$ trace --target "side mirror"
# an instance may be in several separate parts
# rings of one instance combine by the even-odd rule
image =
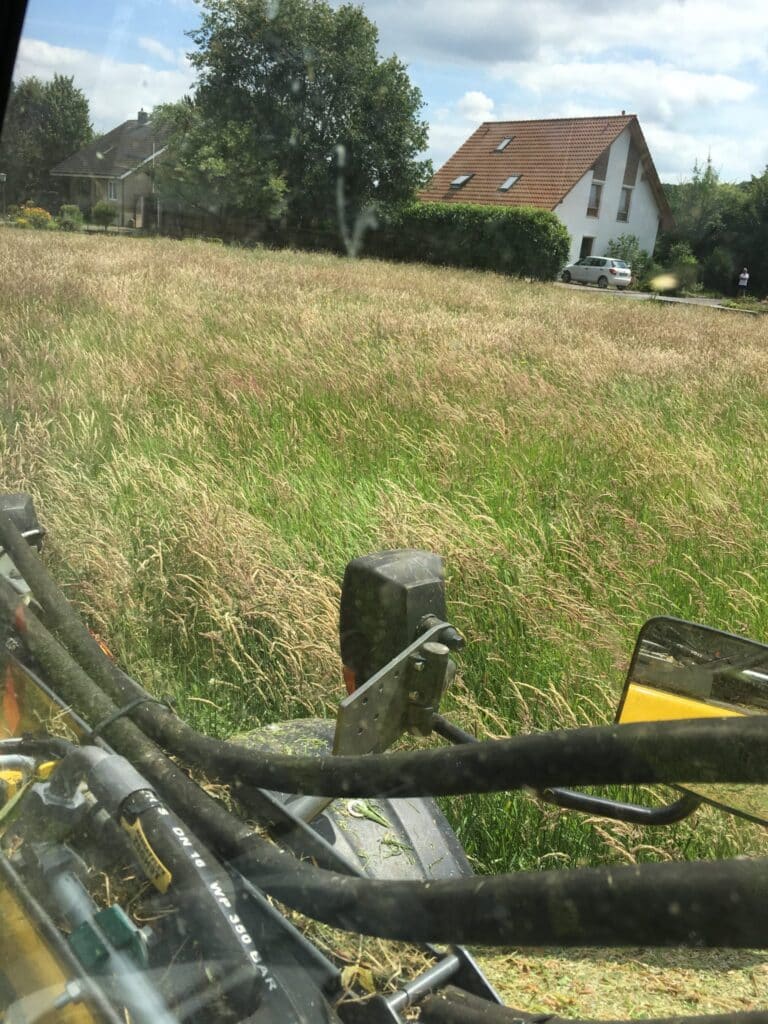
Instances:
[[[617,715],[619,724],[710,717],[727,717],[768,713],[768,646],[703,626],[666,617],[648,620],[639,633]],[[743,784],[698,784],[687,787],[682,779],[680,789],[693,794],[722,809],[768,825],[768,787]]]

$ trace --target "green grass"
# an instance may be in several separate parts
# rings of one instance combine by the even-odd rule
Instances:
[[[330,712],[342,694],[336,640],[338,586],[346,561],[360,553],[392,546],[425,547],[446,556],[450,615],[470,641],[445,711],[466,728],[496,735],[611,720],[637,629],[652,614],[678,615],[758,638],[768,637],[766,510],[768,485],[763,456],[768,438],[768,358],[761,318],[728,318],[703,308],[624,302],[485,274],[186,243],[0,231],[4,281],[0,303],[0,488],[31,490],[50,534],[47,557],[56,575],[126,666],[151,689],[177,697],[181,712],[199,727],[223,737],[286,716]],[[673,828],[650,830],[560,813],[520,794],[448,801],[448,813],[480,871],[717,855],[765,850],[761,829],[706,812]]]

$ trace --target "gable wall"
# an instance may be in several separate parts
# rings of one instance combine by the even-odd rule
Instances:
[[[594,236],[592,255],[603,255],[610,241],[622,234],[633,234],[637,236],[643,249],[652,253],[658,229],[659,211],[649,183],[643,179],[641,162],[631,200],[628,221],[618,221],[617,217],[630,139],[630,131],[627,127],[614,141],[610,149],[607,172],[598,217],[587,217],[587,207],[593,176],[591,168],[567,195],[554,211],[568,229],[571,239],[569,262],[578,259],[583,236]]]

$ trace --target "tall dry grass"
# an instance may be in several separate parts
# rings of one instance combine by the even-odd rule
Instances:
[[[223,736],[285,715],[326,713],[340,697],[336,633],[338,582],[348,558],[381,547],[412,546],[435,549],[447,558],[450,615],[471,641],[448,710],[464,726],[492,735],[611,719],[636,630],[650,615],[667,612],[758,637],[768,636],[765,529],[768,354],[763,320],[692,308],[640,304],[476,273],[169,241],[29,234],[0,231],[4,285],[0,299],[2,413],[0,421],[0,487],[31,490],[50,533],[48,558],[60,580],[136,676],[157,692],[174,695],[196,725]],[[761,848],[761,833],[710,814],[661,832],[562,814],[519,795],[453,801],[450,812],[469,851],[485,869],[710,855]]]

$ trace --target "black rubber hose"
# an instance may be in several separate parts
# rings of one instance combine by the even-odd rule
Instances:
[[[192,859],[188,865],[183,862],[184,853],[194,853],[197,845],[193,837],[187,837],[189,846],[172,851],[171,836],[157,819],[162,816],[149,804],[143,811],[164,857],[173,858],[177,882],[194,890],[184,889],[179,905],[186,917],[197,925],[194,936],[209,961],[212,972],[227,993],[227,999],[241,1011],[252,1012],[258,1002],[256,995],[264,986],[262,957],[255,948],[256,960],[243,945],[239,922],[230,920],[235,910],[229,907],[229,885],[225,869],[205,852],[199,857],[205,872]],[[106,718],[117,710],[35,617],[29,608],[19,603],[18,595],[4,579],[0,576],[0,622],[11,620],[30,648],[49,682],[63,700],[92,720]],[[156,785],[158,779],[166,779],[179,795],[196,795],[202,792],[148,740],[132,722],[120,717],[110,725],[108,738],[129,763],[129,768]],[[80,772],[101,770],[92,766],[108,756],[103,750],[91,747],[74,747],[55,774],[52,785],[65,787],[72,782],[69,771]],[[165,863],[152,846],[143,825],[135,837],[135,848],[143,843],[160,864]],[[243,826],[240,834],[230,826],[229,816],[223,811],[223,820],[230,828],[230,839],[235,841],[248,837],[248,830]],[[168,814],[171,830],[175,824],[186,837],[186,827]],[[208,927],[203,909],[208,906]],[[210,824],[216,828],[215,816]],[[187,819],[182,811],[178,818]]]
[[[126,757],[93,746],[78,747],[58,765],[49,787],[51,797],[71,797],[83,780],[98,803],[127,836],[134,857],[148,879],[162,893],[169,892],[176,906],[180,908],[196,942],[209,959],[207,969],[234,1008],[243,1016],[248,1016],[258,1006],[263,989],[261,957],[248,930],[237,914],[235,889],[228,873],[179,816],[161,802],[143,777]]]
[[[601,1021],[565,1018],[546,1013],[533,1013],[521,1011],[489,1002],[452,985],[430,996],[421,1005],[420,1020],[428,1024],[768,1024],[768,1013],[764,1011],[738,1012],[712,1015],[676,1016],[661,1018],[643,1018],[630,1021],[608,1020]]]
[[[266,892],[302,913],[347,930],[407,941],[468,942],[515,945],[672,945],[764,947],[768,938],[768,859],[587,869],[427,882],[387,882],[343,876],[304,864],[254,835],[186,777],[132,723],[123,718],[112,722],[104,732],[109,742],[145,776],[189,827]],[[64,699],[95,720],[112,715],[116,708],[28,611],[23,628],[48,679]],[[0,617],[9,607],[3,600],[11,589],[0,584]],[[10,613],[16,612],[14,591],[10,591]]]
[[[334,876],[313,868],[297,873],[261,869],[261,884],[271,895],[308,915],[344,928],[404,941],[441,941],[529,946],[646,946],[687,945],[708,947],[763,948],[768,944],[768,859],[759,859],[592,868],[421,882],[390,882]],[[247,874],[247,860],[237,866]]]
[[[172,754],[203,770],[209,778],[258,786],[280,791],[329,796],[436,796],[570,785],[641,784],[692,782],[768,782],[768,722],[760,716],[581,728],[423,751],[355,757],[343,756],[303,757],[267,753],[203,736],[163,707],[139,705],[129,713],[145,733]],[[108,660],[6,513],[0,511],[0,537],[65,646],[106,695],[119,706],[149,694]]]
[[[666,825],[683,820],[695,811],[703,803],[702,799],[692,794],[687,794],[670,804],[657,807],[629,804],[555,787],[549,787],[535,793],[539,799],[563,808],[622,821],[647,825]],[[436,733],[456,744],[477,743],[477,738],[436,713],[433,717],[433,728]]]
[[[64,739],[43,734],[39,735],[32,734],[0,740],[0,756],[15,753],[24,754],[33,757],[58,760],[77,749],[76,745]]]
[[[279,791],[334,797],[370,797],[441,796],[560,786],[713,782],[732,783],[768,783],[768,722],[759,716],[718,720],[695,720],[572,729],[479,743],[474,746],[443,748],[355,757],[335,755],[300,757],[261,752],[198,734],[170,713],[154,706],[131,712],[144,732],[172,754],[205,771],[207,777],[225,782],[241,782]]]
[[[231,878],[211,853],[202,845],[182,819],[162,804],[150,790],[135,792],[120,807],[120,821],[124,828],[157,859],[158,864],[168,872],[170,893],[176,905],[182,908],[185,918],[192,930],[192,937],[206,958],[206,969],[216,980],[230,1005],[244,1018],[252,1014],[260,1003],[265,985],[262,973],[269,974],[252,937],[236,912],[236,898]],[[150,871],[159,869],[155,864]]]

